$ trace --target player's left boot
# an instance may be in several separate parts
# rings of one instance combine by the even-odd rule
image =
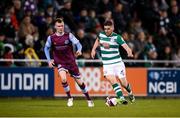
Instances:
[[[117,101],[117,103],[125,105],[129,104],[128,103],[128,101],[124,98],[118,98]]]
[[[134,103],[135,102],[135,98],[133,94],[129,94],[128,97],[129,95],[129,99],[131,103]]]
[[[94,107],[94,102],[91,100],[86,101],[88,102],[88,107]]]

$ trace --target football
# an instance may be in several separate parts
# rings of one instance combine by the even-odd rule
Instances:
[[[108,97],[106,99],[106,103],[105,103],[108,107],[112,107],[117,105],[117,98],[113,97],[112,98]]]

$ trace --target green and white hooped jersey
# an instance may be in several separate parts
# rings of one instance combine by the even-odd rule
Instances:
[[[125,43],[125,42],[121,36],[113,32],[110,36],[106,36],[105,32],[100,32],[98,35],[99,40],[100,44],[100,47],[102,59],[103,65],[110,65],[119,64],[122,60],[121,55],[120,57],[119,46],[121,45]],[[103,45],[103,43],[109,44],[109,48],[105,48]]]

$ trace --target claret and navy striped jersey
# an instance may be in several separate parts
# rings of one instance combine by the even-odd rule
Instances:
[[[120,63],[122,60],[119,50],[119,46],[125,43],[125,42],[121,36],[113,32],[110,36],[106,36],[105,32],[100,32],[98,35],[99,40],[100,44],[100,47],[102,59],[103,65],[107,65],[116,64]],[[108,44],[108,47],[107,47],[103,44],[107,44],[106,45]]]

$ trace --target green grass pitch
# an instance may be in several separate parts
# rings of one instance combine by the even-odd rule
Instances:
[[[84,100],[74,99],[74,106],[72,107],[67,107],[66,104],[66,100],[64,99],[43,99],[17,98],[0,98],[0,117],[12,117],[10,116],[19,117],[121,117],[119,116],[126,117],[147,117],[145,116],[152,117],[180,117],[180,98],[174,99],[136,99],[136,102],[133,104],[128,104],[127,106],[121,105],[114,107],[109,107],[105,106],[105,99],[96,99],[94,100],[95,106],[94,108],[88,108],[87,106],[87,102]]]

